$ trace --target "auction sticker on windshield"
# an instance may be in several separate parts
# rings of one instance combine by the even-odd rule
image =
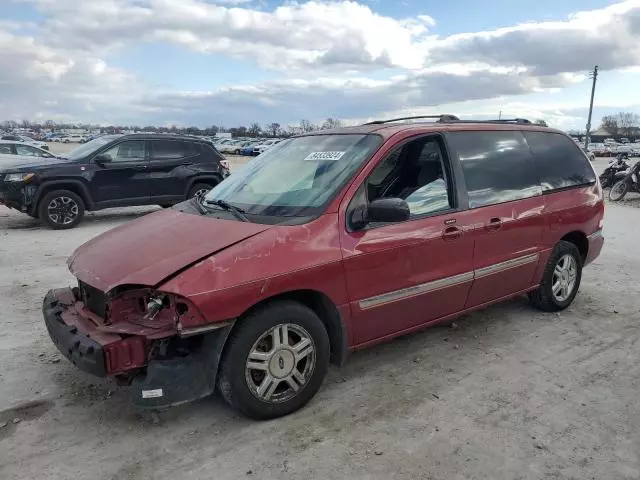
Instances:
[[[335,161],[340,159],[346,152],[344,151],[326,151],[322,152],[313,152],[308,155],[303,161],[311,161],[324,160]]]

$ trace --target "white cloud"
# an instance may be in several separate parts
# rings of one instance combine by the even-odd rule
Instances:
[[[412,19],[396,19],[376,13],[374,7],[349,0],[292,2],[268,11],[246,0],[20,0],[34,4],[45,17],[39,24],[0,20],[0,110],[4,116],[67,118],[97,122],[164,123],[168,119],[185,124],[232,124],[273,121],[288,122],[303,118],[318,120],[325,117],[360,118],[383,116],[400,111],[430,111],[437,105],[445,105],[455,113],[495,110],[500,105],[531,118],[546,115],[564,126],[576,121],[577,110],[552,110],[516,102],[518,95],[540,92],[556,92],[585,79],[584,72],[598,62],[602,70],[619,69],[631,72],[640,67],[640,0],[628,1],[598,10],[578,13],[563,21],[531,23],[495,30],[465,33],[440,38],[431,33],[436,21],[425,14]],[[158,91],[145,86],[143,80],[124,70],[112,67],[106,59],[125,53],[128,47],[142,43],[171,43],[205,55],[211,53],[253,59],[267,68],[280,70],[290,78],[262,84],[241,84],[209,91]]]
[[[368,6],[352,1],[328,2],[315,1],[285,4],[270,12],[247,8],[233,8],[197,0],[96,0],[89,2],[78,2],[74,0],[32,0],[48,17],[43,26],[46,35],[58,47],[67,48],[71,45],[81,45],[85,48],[102,50],[122,46],[130,42],[164,41],[181,45],[201,53],[224,53],[228,55],[253,58],[270,68],[287,68],[335,65],[356,65],[393,66],[408,68],[420,68],[424,57],[422,39],[434,21],[424,14],[415,19],[395,19],[377,14]]]
[[[433,40],[429,48],[428,61],[438,63],[454,58],[459,62],[479,61],[493,65],[526,66],[541,74],[554,74],[562,72],[578,72],[591,69],[595,63],[603,69],[623,68],[640,64],[640,0],[630,0],[601,9],[576,13],[565,21],[530,23],[489,31],[457,34],[446,38]]]

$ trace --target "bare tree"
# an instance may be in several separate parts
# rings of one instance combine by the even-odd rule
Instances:
[[[629,112],[621,112],[617,114],[618,127],[621,133],[628,136],[634,134],[640,126],[640,115]]]
[[[548,125],[546,121],[542,119],[539,119],[535,120],[534,124],[539,126],[548,127]]]
[[[327,129],[338,128],[342,125],[340,120],[330,117],[328,118],[327,118],[323,124],[322,123],[321,129]]]
[[[261,128],[259,124],[256,122],[252,122],[254,123],[251,123],[247,131],[248,136],[253,137],[257,137],[259,136],[261,132]]]
[[[304,133],[310,132],[314,130],[316,128],[315,127],[312,123],[305,119],[301,119],[303,120],[300,120],[300,130]]]
[[[275,122],[268,125],[267,126],[267,130],[272,137],[276,137],[277,136],[281,126],[280,125],[280,124]]]
[[[608,115],[602,117],[600,128],[606,130],[609,134],[614,135],[618,135],[620,128],[618,121],[617,115]]]

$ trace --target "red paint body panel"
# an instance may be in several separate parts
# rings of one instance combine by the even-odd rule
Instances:
[[[544,196],[530,198],[479,208],[472,210],[474,221],[474,256],[473,267],[477,270],[521,257],[536,254],[542,249],[545,223],[542,213],[544,209]],[[475,279],[466,306],[473,307],[526,288],[531,285],[537,262],[532,262],[484,276]],[[501,223],[497,229],[490,223],[491,219],[499,219]]]
[[[178,270],[200,259],[269,228],[265,225],[207,218],[179,212],[175,210],[161,210],[113,229],[92,239],[77,249],[68,261],[69,268],[76,277],[105,293],[117,286],[126,285],[139,285],[154,286]]]
[[[342,245],[347,286],[352,303],[354,341],[361,343],[397,330],[402,330],[463,309],[471,285],[471,281],[390,303],[371,309],[363,309],[359,307],[358,301],[388,292],[426,283],[464,273],[469,271],[473,256],[473,228],[467,220],[470,212],[460,212],[441,216],[429,217],[359,232],[342,232]],[[456,225],[464,232],[460,238],[449,240],[442,238],[448,220],[456,220]]]
[[[549,248],[556,244],[563,236],[570,232],[575,231],[583,232],[588,235],[602,229],[600,223],[604,214],[604,204],[601,198],[601,191],[599,185],[595,185],[562,191],[545,195],[545,216],[548,222],[548,228],[544,229],[544,245]]]
[[[298,226],[276,226],[198,263],[160,286],[161,290],[189,298],[199,309],[209,322],[224,321],[238,316],[259,301],[284,292],[296,290],[313,290],[325,294],[337,307],[348,303],[338,232],[338,215],[326,214],[307,224]]]

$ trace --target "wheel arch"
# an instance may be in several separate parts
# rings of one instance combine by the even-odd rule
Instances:
[[[589,247],[589,243],[586,234],[581,231],[577,230],[568,233],[559,240],[566,241],[573,244],[577,247],[580,253],[583,263],[586,259],[588,254]]]
[[[186,198],[194,185],[198,183],[205,183],[210,184],[214,186],[221,182],[222,180],[221,176],[214,174],[208,174],[204,175],[200,175],[196,176],[190,180],[184,193]]]
[[[255,310],[268,304],[283,300],[292,300],[304,305],[312,310],[320,318],[326,329],[329,337],[330,349],[330,362],[336,365],[343,365],[348,357],[348,335],[345,323],[335,303],[325,294],[316,290],[306,289],[301,289],[281,293],[264,299],[247,309],[238,319],[233,326],[232,332],[237,326],[248,314]]]
[[[76,194],[81,198],[85,205],[85,210],[93,210],[94,205],[87,187],[82,182],[75,180],[54,180],[52,181],[48,181],[42,184],[38,190],[38,192],[31,206],[31,211],[36,212],[41,199],[48,193],[54,190],[58,190],[63,189],[71,191]]]

